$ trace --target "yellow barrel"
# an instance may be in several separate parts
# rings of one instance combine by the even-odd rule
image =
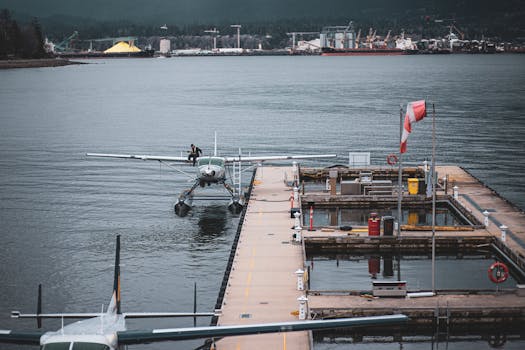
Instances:
[[[408,181],[408,191],[410,195],[414,195],[418,194],[418,184],[419,180],[416,178],[409,178]]]

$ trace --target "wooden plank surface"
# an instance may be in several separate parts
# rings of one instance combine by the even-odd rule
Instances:
[[[275,167],[265,167],[262,171],[258,169],[252,194],[248,206],[247,211],[222,307],[222,314],[219,318],[218,325],[236,325],[288,321],[298,320],[293,312],[298,310],[297,298],[304,293],[296,290],[296,276],[294,272],[303,266],[302,246],[292,243],[292,237],[294,220],[290,218],[290,200],[291,191],[284,183],[284,172],[288,171],[288,178],[291,178],[291,168]],[[246,349],[310,349],[308,332],[293,332],[224,338],[216,343],[216,350],[231,349],[237,350]]]

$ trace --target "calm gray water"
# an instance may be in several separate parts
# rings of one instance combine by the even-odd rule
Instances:
[[[462,165],[508,199],[525,209],[524,153],[525,145],[525,55],[451,55],[447,56],[369,57],[233,57],[97,60],[91,64],[56,68],[0,70],[0,267],[0,328],[33,328],[34,322],[9,319],[10,309],[35,312],[37,283],[44,284],[44,310],[50,312],[93,312],[108,303],[112,285],[112,269],[115,234],[122,233],[122,308],[127,311],[191,311],[193,281],[199,283],[199,311],[209,311],[213,308],[238,219],[230,214],[221,202],[199,205],[188,218],[175,217],[172,206],[178,193],[189,186],[185,176],[151,162],[85,159],[84,152],[140,153],[177,156],[194,142],[208,154],[213,148],[213,131],[218,131],[221,154],[237,154],[240,146],[244,153],[338,153],[337,163],[346,163],[348,151],[370,151],[374,164],[384,164],[386,155],[397,150],[399,130],[399,105],[422,97],[436,104],[438,162]],[[414,164],[430,157],[431,119],[427,119],[413,127],[406,159]],[[191,320],[130,321],[129,327],[170,327],[191,325]],[[181,342],[132,347],[139,349],[192,348],[201,342]],[[51,320],[43,325],[50,330],[60,325]]]
[[[379,255],[373,256],[355,255],[351,256],[308,257],[307,262],[310,266],[310,289],[315,290],[333,291],[338,290],[352,290],[371,291],[372,281],[377,280],[397,281],[399,267],[400,280],[406,281],[408,290],[413,291],[426,290],[432,290],[431,265],[431,259],[427,256],[402,256],[400,262],[396,257]],[[473,290],[491,290],[496,291],[496,285],[489,280],[487,273],[489,266],[496,261],[494,258],[481,255],[477,256],[464,256],[458,257],[452,256],[437,256],[435,263],[438,268],[436,272],[435,283],[438,290],[468,289]],[[518,281],[511,276],[506,281],[498,285],[499,288],[508,289],[515,288],[516,284],[524,281]]]

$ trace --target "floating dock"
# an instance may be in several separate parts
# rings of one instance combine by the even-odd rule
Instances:
[[[490,324],[495,322],[502,326],[525,322],[525,286],[519,284],[515,289],[483,291],[448,291],[436,289],[437,295],[417,298],[373,297],[371,291],[322,291],[308,290],[308,280],[305,276],[305,291],[298,290],[298,279],[295,273],[298,269],[309,270],[305,262],[307,251],[350,253],[354,251],[399,251],[420,252],[429,256],[432,233],[427,227],[401,225],[401,235],[385,236],[383,230],[379,236],[369,236],[367,229],[357,228],[349,230],[334,226],[317,227],[313,230],[301,229],[302,240],[298,243],[294,237],[294,220],[290,216],[293,192],[286,179],[292,178],[292,167],[266,167],[258,169],[253,181],[253,189],[240,224],[238,241],[229,263],[220,304],[215,306],[222,311],[216,323],[222,325],[261,323],[298,320],[299,298],[304,295],[308,298],[308,318],[329,318],[404,313],[411,317],[409,325],[444,325],[450,327],[463,324]],[[464,251],[489,246],[506,259],[506,263],[515,270],[518,277],[525,281],[525,215],[523,211],[500,196],[462,168],[455,166],[438,166],[436,170],[448,182],[439,188],[438,195],[450,201],[470,222],[469,226],[447,227],[436,230],[436,251]],[[216,342],[216,349],[243,349],[260,348],[283,349],[310,349],[314,340],[309,331],[224,338]],[[305,193],[301,196],[304,215],[306,204],[322,207],[328,203],[340,205],[353,201],[365,203],[370,200],[391,201],[396,196],[347,196],[322,190]],[[323,181],[327,180],[332,169],[301,169],[301,177]],[[398,178],[395,169],[376,168],[364,170],[378,173],[383,178]],[[341,168],[338,174],[340,180],[357,177],[360,170]],[[421,169],[409,167],[403,175],[404,180],[421,174]],[[405,193],[404,200],[424,201],[424,195],[409,195]],[[409,287],[409,292],[423,292]]]
[[[221,308],[221,314],[216,325],[236,325],[290,321],[297,320],[298,301],[296,300],[305,292],[297,291],[295,271],[304,265],[303,247],[299,244],[294,244],[291,240],[293,221],[290,216],[290,189],[284,182],[284,172],[291,172],[291,168],[275,167],[265,167],[257,170],[253,188],[246,210],[235,254]],[[224,338],[216,343],[216,349],[285,349],[289,350],[310,348],[310,340],[307,332],[291,332],[293,333],[270,334]]]

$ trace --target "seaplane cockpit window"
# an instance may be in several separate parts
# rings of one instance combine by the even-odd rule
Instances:
[[[92,343],[80,342],[74,342],[72,350],[110,350],[110,349],[107,345],[103,344]]]
[[[211,158],[207,157],[205,158],[201,157],[198,161],[198,166],[201,166],[210,164],[216,166],[225,167],[224,160],[220,158]]]
[[[71,343],[69,342],[61,342],[59,343],[52,343],[46,344],[40,349],[43,350],[69,350],[71,345]]]
[[[77,342],[72,343],[70,342],[62,342],[58,343],[53,343],[45,344],[40,350],[111,350],[108,346],[104,344],[95,343]]]

